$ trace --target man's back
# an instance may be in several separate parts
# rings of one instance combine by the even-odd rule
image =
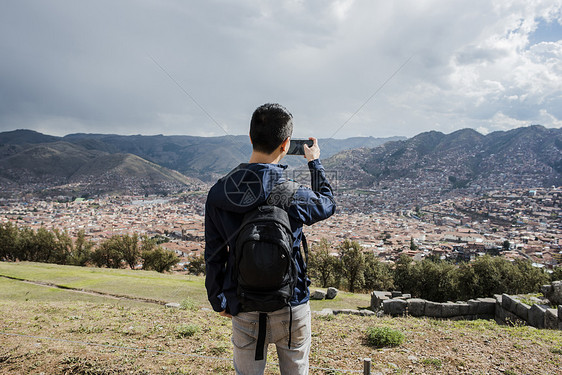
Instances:
[[[267,347],[270,342],[276,345],[279,362],[281,374],[307,374],[311,339],[311,323],[308,286],[310,282],[306,276],[306,262],[300,250],[303,224],[311,225],[332,215],[336,211],[332,192],[319,159],[320,151],[316,138],[310,138],[313,146],[303,145],[304,152],[311,174],[311,188],[300,186],[296,189],[288,206],[284,206],[289,220],[291,264],[296,270],[296,283],[291,283],[292,291],[288,306],[272,311],[247,311],[260,308],[259,302],[244,309],[241,303],[240,286],[236,274],[238,270],[236,262],[237,240],[245,215],[266,202],[275,186],[284,182],[285,166],[278,163],[288,153],[293,126],[292,116],[285,108],[277,104],[266,104],[257,108],[253,114],[250,125],[250,138],[253,150],[249,163],[241,164],[218,182],[210,189],[205,206],[205,239],[206,287],[209,301],[215,311],[226,317],[232,318],[232,334],[234,365],[237,374],[263,374],[265,368]]]
[[[235,315],[241,310],[236,291],[236,284],[233,279],[234,253],[227,249],[234,249],[238,231],[246,213],[265,203],[274,186],[284,180],[285,166],[270,164],[249,163],[240,165],[212,187],[207,198],[205,220],[207,276],[206,283],[210,301],[216,311],[226,310]],[[294,297],[291,303],[296,305],[308,302],[308,280],[305,280],[305,260],[299,250],[301,241],[303,224],[311,225],[332,215],[335,209],[332,192],[320,163],[316,160],[309,163],[317,191],[301,186],[295,193],[293,201],[287,210],[294,238],[293,251],[298,271],[298,279]],[[216,283],[222,279],[222,286]]]

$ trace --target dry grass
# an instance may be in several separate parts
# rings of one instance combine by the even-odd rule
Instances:
[[[0,332],[27,336],[0,335],[0,373],[21,374],[233,374],[231,362],[230,321],[213,312],[197,309],[170,309],[153,304],[93,296],[60,289],[48,288],[0,278]],[[373,373],[460,374],[551,374],[562,373],[562,332],[520,327],[499,326],[489,321],[457,322],[410,318],[380,318],[343,315],[324,317],[315,315],[313,319],[313,342],[310,360],[313,374],[339,374],[338,369],[362,371],[362,358],[373,358]],[[405,334],[405,342],[398,347],[377,349],[368,346],[365,332],[369,326],[394,328]],[[267,374],[279,373],[275,365],[269,365]],[[271,346],[268,357],[272,363],[277,361]]]

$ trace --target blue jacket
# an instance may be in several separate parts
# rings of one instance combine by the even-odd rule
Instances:
[[[283,182],[286,166],[278,164],[249,163],[240,165],[218,181],[210,190],[207,197],[205,209],[205,236],[206,286],[208,297],[213,309],[218,312],[225,310],[232,315],[237,315],[240,310],[240,304],[236,295],[237,284],[233,277],[234,255],[232,251],[244,214],[265,202],[274,185]],[[298,270],[298,278],[291,305],[295,306],[305,303],[309,300],[308,286],[311,282],[305,275],[305,262],[299,249],[301,241],[303,224],[310,225],[329,217],[335,212],[335,204],[331,187],[326,178],[324,170],[319,160],[312,160],[308,165],[311,175],[311,188],[300,186],[296,193],[290,206],[287,210],[294,238],[293,254]]]

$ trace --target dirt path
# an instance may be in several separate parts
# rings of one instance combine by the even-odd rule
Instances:
[[[30,280],[22,278],[12,276],[2,275],[0,273],[0,277],[1,277],[26,283],[39,286],[61,289],[77,293],[98,296],[119,300],[127,300],[131,301],[149,303],[161,305],[166,305],[168,302],[153,299],[138,297],[133,297],[125,295],[121,295],[90,290],[75,288],[71,287],[47,282]]]

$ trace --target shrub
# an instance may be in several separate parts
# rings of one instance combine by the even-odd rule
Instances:
[[[369,327],[366,332],[367,336],[367,340],[369,345],[379,348],[384,347],[394,347],[398,346],[402,344],[405,338],[404,334],[397,330],[392,329],[388,327]]]
[[[434,358],[428,358],[424,359],[420,362],[424,365],[430,365],[435,367],[435,369],[440,369],[442,366],[442,362],[440,359]]]
[[[157,245],[153,250],[147,251],[142,252],[142,258],[144,259],[143,266],[143,270],[153,270],[159,272],[169,271],[169,270],[180,261],[176,254],[172,251],[164,249]]]
[[[190,337],[197,333],[200,329],[198,325],[192,324],[182,324],[176,328],[176,333],[179,338]]]
[[[180,304],[180,308],[186,310],[197,310],[198,308],[195,302],[192,298],[188,297],[183,300],[182,300]]]

